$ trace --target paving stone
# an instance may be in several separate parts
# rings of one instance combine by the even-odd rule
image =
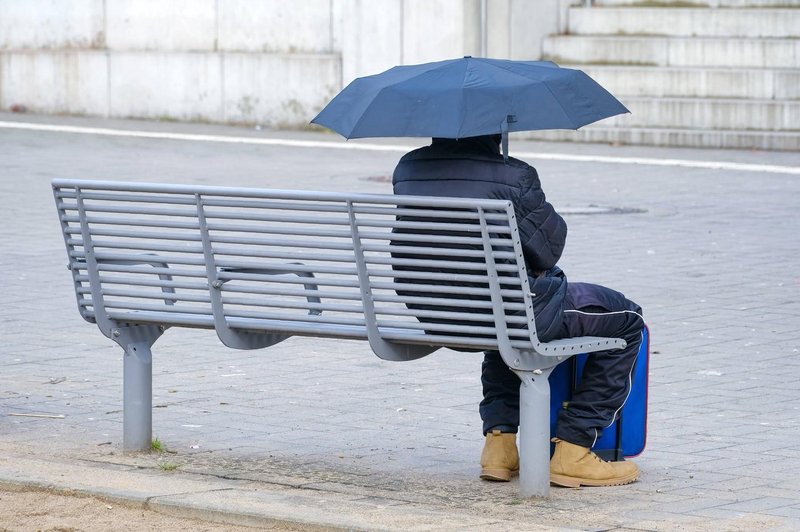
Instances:
[[[798,503],[796,499],[773,497],[760,497],[757,498],[742,500],[719,506],[720,509],[723,509],[746,512],[761,512],[768,510],[789,506],[794,506]]]
[[[620,290],[643,306],[651,331],[649,448],[636,460],[644,472],[638,484],[607,490],[554,490],[550,500],[528,505],[513,503],[518,485],[492,486],[475,480],[483,438],[478,415],[480,356],[444,350],[412,363],[387,363],[374,357],[365,342],[295,338],[261,351],[236,351],[223,347],[213,331],[171,329],[154,345],[154,432],[188,469],[249,479],[317,482],[328,489],[369,485],[381,490],[375,497],[398,501],[397,494],[462,506],[486,504],[488,516],[507,511],[558,526],[669,530],[670,526],[707,526],[722,518],[720,527],[778,528],[797,523],[800,486],[786,461],[800,458],[797,387],[800,376],[800,268],[800,248],[792,245],[800,228],[796,212],[800,180],[779,174],[530,159],[538,170],[549,199],[559,208],[599,205],[642,208],[646,213],[613,215],[565,215],[571,231],[562,264],[571,279],[599,282]],[[336,150],[128,139],[0,129],[0,196],[17,229],[0,242],[0,268],[11,274],[0,315],[4,367],[0,395],[0,442],[68,458],[90,453],[93,460],[118,464],[154,459],[122,456],[122,351],[77,313],[49,182],[55,177],[192,183],[390,193],[391,184],[368,177],[390,175],[398,152],[343,152]],[[649,157],[731,160],[760,164],[772,159],[761,153],[511,142],[513,150]],[[137,126],[240,135],[250,131],[212,126],[148,123]],[[17,418],[9,413],[41,411],[65,414],[65,419]],[[800,154],[774,154],[776,164],[800,165]],[[331,140],[329,135],[281,131],[296,138]],[[61,117],[67,123],[109,124]],[[579,519],[594,511],[595,524]]]

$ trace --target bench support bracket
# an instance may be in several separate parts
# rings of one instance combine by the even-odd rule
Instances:
[[[152,354],[151,347],[164,331],[163,327],[154,325],[126,325],[112,328],[112,339],[124,349],[123,370],[123,450],[128,451],[145,451],[150,449],[152,440]]]
[[[528,371],[515,371],[521,380],[520,391],[520,424],[519,428],[520,482],[520,494],[524,497],[549,495],[550,477],[549,459],[550,455],[550,388],[548,379],[553,367],[544,370]]]
[[[366,327],[369,344],[374,353],[381,359],[391,361],[408,361],[421,358],[437,350],[440,346],[426,345],[416,345],[393,343],[382,338],[377,321],[371,287],[370,276],[367,267],[367,263],[364,253],[352,201],[347,201],[347,206],[351,229],[354,253],[361,292]]]

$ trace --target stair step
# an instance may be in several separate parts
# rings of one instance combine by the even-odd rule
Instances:
[[[581,69],[618,97],[633,96],[707,98],[725,98],[795,100],[800,99],[800,69],[746,69],[691,67],[662,67],[570,65],[562,64],[563,67]]]
[[[620,64],[658,66],[704,66],[715,67],[800,68],[800,38],[773,39],[759,38],[715,38],[619,36],[552,35],[543,41],[543,58],[552,60],[560,64]]]
[[[615,7],[630,7],[634,6],[639,7],[656,7],[656,5],[665,8],[674,8],[679,7],[688,8],[695,7],[699,8],[708,7],[714,8],[718,7],[725,8],[800,8],[800,0],[677,0],[673,1],[667,0],[594,0],[593,2],[596,7],[610,6]]]
[[[617,143],[635,145],[676,146],[686,147],[744,149],[773,150],[800,151],[800,132],[758,132],[746,130],[701,130],[685,128],[616,128],[592,125],[577,131],[540,131],[520,133],[518,138],[532,140]]]
[[[600,8],[572,7],[569,11],[568,25],[570,34],[703,36],[760,37],[797,37],[800,26],[800,10],[792,8],[772,9],[748,9],[732,8],[724,9],[702,8],[675,8],[637,7],[633,8],[611,7]]]
[[[800,100],[759,100],[692,98],[667,98],[627,97],[622,100],[631,113],[602,120],[601,125],[609,127],[636,127],[699,128],[737,130],[761,130],[794,132],[800,135]]]

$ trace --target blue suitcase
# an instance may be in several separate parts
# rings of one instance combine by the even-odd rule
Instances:
[[[631,393],[617,420],[609,428],[605,429],[593,448],[596,454],[606,460],[618,461],[628,457],[634,457],[643,451],[646,443],[649,357],[649,331],[645,326],[643,339],[634,370]],[[557,366],[551,374],[549,380],[551,388],[551,436],[555,436],[557,416],[562,404],[570,399],[575,385],[579,380],[588,353],[573,357]]]

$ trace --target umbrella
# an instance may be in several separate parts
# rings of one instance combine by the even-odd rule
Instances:
[[[627,108],[589,76],[580,70],[562,68],[550,61],[517,61],[467,57],[417,65],[396,66],[380,74],[355,79],[336,96],[312,121],[335,131],[347,138],[384,137],[427,137],[460,138],[503,133],[504,155],[507,151],[507,132],[552,129],[575,129],[608,117],[628,112]]]

